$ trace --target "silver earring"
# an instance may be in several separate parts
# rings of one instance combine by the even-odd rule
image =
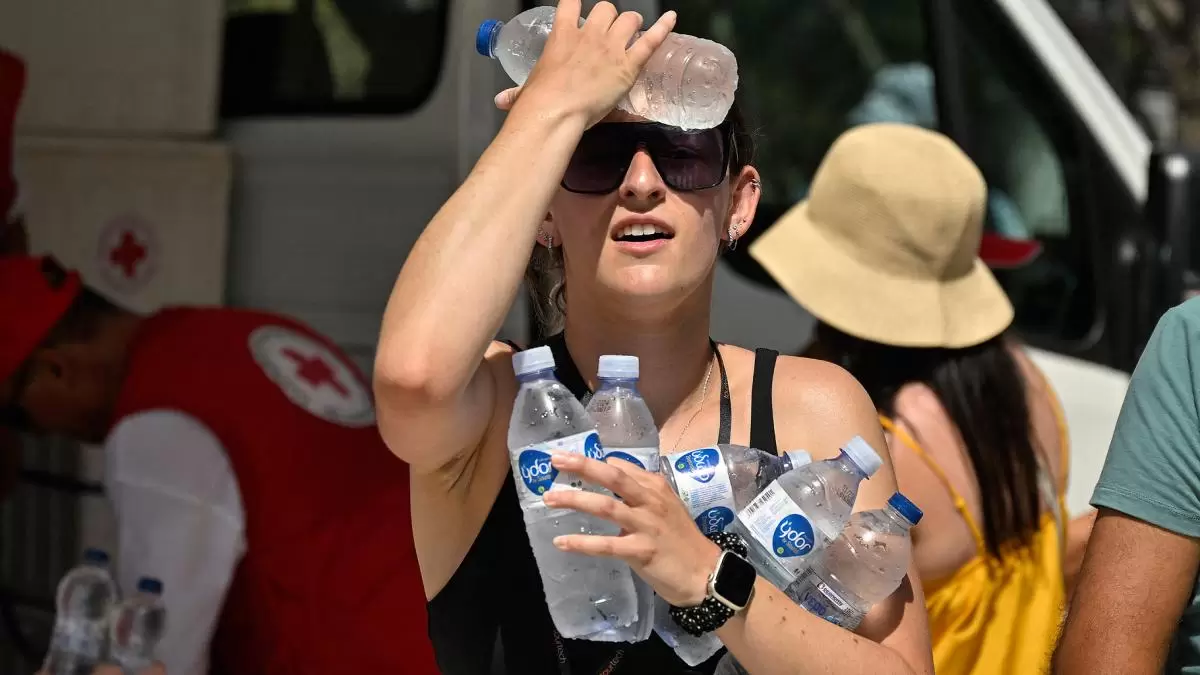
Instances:
[[[740,225],[740,221],[730,225],[728,234],[729,242],[728,250],[731,251],[736,249],[738,238],[738,228]]]
[[[538,226],[537,231],[538,236],[539,236],[545,240],[545,246],[548,250],[553,249],[553,237],[548,233],[540,226]]]

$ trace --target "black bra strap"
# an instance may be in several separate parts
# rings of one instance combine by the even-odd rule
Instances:
[[[732,414],[732,408],[731,397],[726,369],[717,343],[710,338],[710,343],[718,365],[720,378],[720,423],[718,437],[718,444],[729,444],[731,440]]]
[[[752,388],[750,438],[750,446],[778,456],[778,448],[775,433],[773,413],[773,378],[778,351],[760,348],[756,349]]]
[[[586,406],[593,394],[579,371],[567,348],[563,334],[560,333],[547,339],[546,346],[550,347],[555,359],[557,379],[565,386]]]

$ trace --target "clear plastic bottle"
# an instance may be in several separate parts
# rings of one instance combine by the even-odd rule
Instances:
[[[653,121],[685,129],[704,129],[716,127],[724,120],[733,102],[738,83],[737,61],[732,52],[721,44],[693,36],[671,33],[650,59],[626,98],[617,106],[622,110]],[[543,50],[553,26],[555,7],[539,6],[523,12],[508,22],[490,20],[483,22],[477,33],[476,48],[480,54],[499,60],[505,71],[516,84],[524,84]]]
[[[843,532],[821,552],[809,568],[785,590],[786,594],[807,611],[849,630],[855,630],[871,607],[886,598],[897,589],[907,573],[911,558],[910,529],[920,521],[923,512],[899,492],[889,499],[887,508],[855,514]],[[713,675],[746,675],[746,671],[732,654],[727,654],[718,665]]]
[[[659,434],[651,413],[637,388],[639,373],[639,362],[636,356],[606,355],[600,357],[598,371],[599,387],[587,404],[587,411],[597,428],[606,459],[618,458],[645,469],[656,471],[658,467],[659,447]],[[628,627],[610,629],[587,638],[596,641],[615,641],[638,642],[648,638],[654,626],[655,592],[641,577],[631,572],[633,582],[637,596],[637,620]]]
[[[763,488],[784,473],[811,464],[811,456],[801,449],[778,456],[753,448],[724,444],[719,446],[678,453],[660,459],[662,473],[687,507],[701,531],[707,534],[723,531],[734,521],[736,512],[751,502]],[[670,618],[668,605],[660,600],[656,607],[656,632],[688,666],[696,666],[712,657],[722,646],[718,638],[712,633],[697,637],[686,632]]]
[[[758,449],[741,446],[723,444],[718,446],[677,453],[661,458],[661,472],[688,509],[701,531],[707,534],[723,531],[734,521],[736,513],[747,506],[760,492],[781,475],[811,463],[811,456],[804,450],[789,451],[780,457]]]
[[[839,456],[783,474],[770,484],[747,506],[738,513],[733,529],[746,539],[752,562],[763,577],[781,589],[786,589],[808,566],[814,555],[840,534],[850,516],[861,482],[874,474],[882,464],[881,458],[863,438],[855,437],[843,446]]]
[[[918,507],[899,492],[889,499],[887,508],[855,514],[841,535],[827,547],[802,577],[786,589],[787,594],[808,611],[848,630],[855,630],[871,607],[891,595],[903,580],[910,566],[911,556],[910,530],[921,520],[923,514]]]
[[[559,472],[550,462],[552,454],[564,452],[584,454],[595,459],[603,459],[603,449],[596,430],[583,405],[554,377],[555,361],[548,347],[538,347],[513,355],[514,369],[521,385],[513,407],[508,436],[511,464],[529,539],[541,576],[546,600],[554,625],[563,637],[581,639],[610,629],[627,627],[637,619],[637,599],[629,567],[619,560],[560,551],[553,544],[554,537],[567,534],[618,535],[619,527],[613,523],[575,510],[547,508],[542,497],[551,490],[586,489],[582,481],[576,476]]]
[[[107,657],[107,623],[111,609],[118,600],[118,591],[109,571],[109,557],[104,551],[92,548],[84,552],[81,564],[68,572],[60,582],[57,590],[55,623],[49,651],[42,668],[46,675],[91,675],[93,669]]]
[[[138,675],[151,666],[155,660],[155,648],[166,630],[166,610],[161,598],[163,585],[159,579],[144,577],[138,581],[137,593],[120,604],[113,612],[110,622],[110,660],[122,668],[125,675]]]

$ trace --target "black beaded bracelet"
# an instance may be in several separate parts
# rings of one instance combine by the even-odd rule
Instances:
[[[699,605],[688,607],[669,606],[670,617],[691,636],[700,637],[721,627],[734,615],[734,611],[709,594]],[[748,549],[744,541],[739,535],[726,532],[715,532],[707,536],[722,549],[745,559],[748,555]]]
[[[726,532],[722,531],[709,534],[708,538],[724,550],[732,552],[743,558],[748,558],[748,548],[742,537],[734,533]]]

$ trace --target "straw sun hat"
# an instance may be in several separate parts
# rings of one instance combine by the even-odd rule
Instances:
[[[939,134],[909,125],[871,124],[852,128],[835,142],[817,170],[808,198],[790,210],[752,245],[749,252],[791,297],[826,324],[861,339],[895,346],[960,348],[979,344],[1003,332],[1014,319],[1012,304],[985,264],[978,257],[986,200],[986,185],[978,168],[951,140]]]

